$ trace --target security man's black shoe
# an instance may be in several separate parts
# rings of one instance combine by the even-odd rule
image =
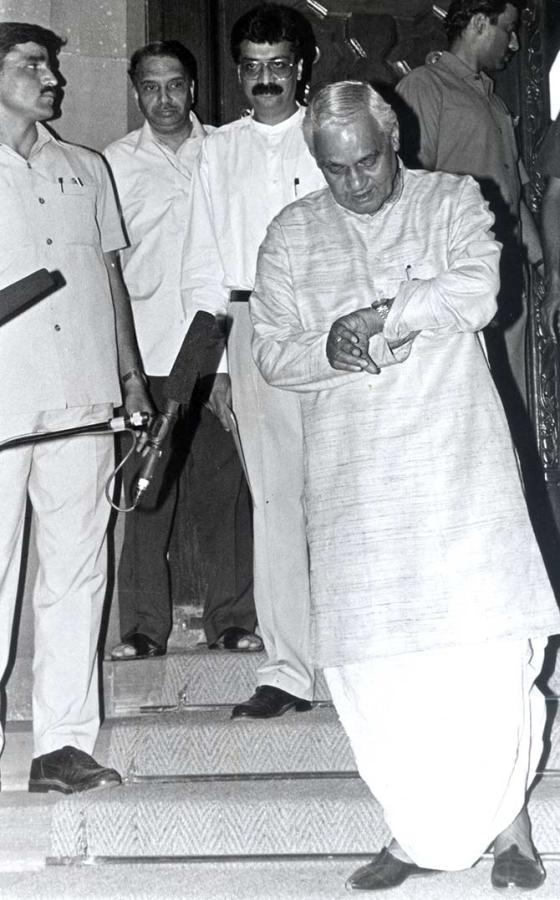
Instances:
[[[40,756],[32,760],[28,787],[30,792],[38,792],[59,791],[66,794],[121,784],[123,779],[115,769],[101,767],[89,754],[68,745],[62,748]]]

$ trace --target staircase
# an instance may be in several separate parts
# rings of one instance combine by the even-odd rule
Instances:
[[[166,657],[136,662],[104,662],[106,720],[95,753],[99,761],[117,768],[127,780],[123,787],[62,798],[58,795],[29,795],[24,791],[31,753],[28,717],[29,687],[24,660],[20,661],[14,712],[19,719],[10,723],[6,753],[2,760],[3,793],[0,797],[0,898],[153,897],[272,900],[345,897],[344,879],[386,841],[388,833],[379,808],[357,775],[350,748],[331,705],[324,679],[318,675],[315,708],[309,713],[292,713],[271,721],[230,720],[230,704],[246,699],[254,689],[260,654],[235,654],[205,649],[194,610],[178,610],[170,652]],[[543,855],[549,878],[537,896],[543,900],[560,898],[560,724],[555,721],[560,675],[552,672],[549,682],[549,752],[530,804],[536,843]],[[489,883],[490,861],[484,858],[473,870],[408,881],[391,893],[392,898],[467,899],[496,896]]]

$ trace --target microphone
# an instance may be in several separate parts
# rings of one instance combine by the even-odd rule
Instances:
[[[221,325],[214,315],[198,310],[186,334],[181,347],[165,384],[165,403],[162,411],[156,415],[148,431],[148,436],[142,451],[143,461],[138,474],[134,497],[135,505],[149,487],[158,466],[166,451],[173,429],[178,418],[181,405],[189,406],[197,382],[200,377],[215,373],[225,346],[225,335]]]
[[[45,296],[58,286],[63,284],[59,273],[51,273],[42,268],[0,290],[0,324],[2,324]]]

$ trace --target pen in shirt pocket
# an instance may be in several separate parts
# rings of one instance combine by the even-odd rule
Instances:
[[[297,200],[298,197],[298,191],[300,183],[299,177],[295,177],[294,180],[293,184],[294,188],[294,195]]]

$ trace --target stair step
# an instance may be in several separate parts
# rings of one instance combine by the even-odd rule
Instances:
[[[191,710],[125,719],[113,724],[110,730],[109,760],[111,765],[127,776],[159,776],[169,774],[206,775],[295,772],[355,771],[355,764],[348,740],[332,707],[320,707],[305,713],[288,713],[281,717],[265,721],[251,720],[231,720],[229,708],[216,710]]]
[[[169,653],[164,657],[133,662],[104,662],[106,709],[108,715],[134,714],[147,707],[170,706],[179,704],[183,706],[232,705],[247,699],[254,692],[257,682],[257,670],[266,658],[264,653],[233,653],[221,651],[209,651],[205,645],[197,648],[177,653]],[[317,672],[314,698],[319,701],[330,701],[330,695],[322,672]]]
[[[106,716],[135,715],[146,708],[175,707],[179,704],[187,706],[230,705],[246,700],[254,691],[257,681],[257,669],[265,659],[264,653],[232,653],[221,651],[211,651],[204,644],[186,649],[171,650],[165,657],[134,661],[103,660],[104,708]],[[32,658],[25,656],[17,657],[7,690],[8,698],[7,717],[10,722],[31,719]],[[551,659],[549,679],[545,683],[551,696],[560,696],[560,664],[552,671],[555,660]],[[330,695],[322,671],[316,673],[315,701],[330,701]]]
[[[59,800],[59,795],[51,794],[40,795],[2,790],[0,794],[0,872],[8,871],[16,869],[20,871],[41,868],[49,851],[49,832],[52,809]],[[1,881],[0,896],[7,897],[2,875]]]
[[[174,707],[178,705],[231,705],[245,700],[254,692],[257,682],[257,669],[266,658],[264,653],[233,653],[225,651],[209,651],[205,644],[188,650],[173,650],[163,657],[134,661],[103,660],[104,711],[106,716],[135,715],[147,707]],[[28,657],[19,657],[16,662],[8,687],[7,717],[10,722],[31,719],[32,660]],[[328,701],[330,697],[322,671],[316,673],[315,700]]]
[[[389,835],[378,804],[359,778],[288,779],[253,781],[200,781],[165,784],[133,784],[92,794],[72,795],[54,806],[51,825],[51,854],[53,858],[67,859],[164,857],[168,858],[327,854],[369,854],[384,844]],[[530,803],[535,843],[543,853],[560,853],[560,823],[557,812],[560,801],[560,779],[544,779],[534,791]]]
[[[359,779],[305,779],[232,782],[201,781],[175,784],[133,784],[87,796],[74,795],[55,805],[52,819],[52,857],[159,857],[190,857],[371,852],[389,836],[378,806]]]
[[[202,900],[207,897],[216,900],[343,900],[349,896],[344,887],[345,880],[365,859],[339,858],[314,860],[264,860],[245,862],[210,862],[185,864],[54,866],[22,876],[14,873],[2,874],[3,896],[13,900],[75,900],[79,897],[86,897],[90,900],[125,900],[130,897],[154,900]],[[391,891],[391,900],[486,900],[497,895],[490,885],[491,861],[483,858],[473,869],[459,872],[439,873],[429,878],[411,879]],[[546,861],[547,879],[538,892],[538,900],[557,900],[560,896],[560,862]]]

